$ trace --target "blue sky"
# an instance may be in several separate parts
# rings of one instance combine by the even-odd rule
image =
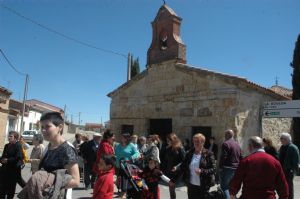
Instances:
[[[289,65],[292,59],[296,39],[300,31],[300,0],[166,0],[167,4],[183,19],[181,29],[181,36],[187,47],[187,60],[188,64],[209,69],[215,71],[244,77],[265,87],[269,87],[275,84],[276,75],[280,85],[291,88],[291,75],[292,71]],[[10,11],[0,6],[0,47],[17,69],[30,75],[28,99],[37,99],[63,108],[66,103],[68,119],[73,115],[74,122],[78,122],[78,113],[81,112],[81,122],[103,122],[109,119],[110,98],[105,96],[126,81],[127,61],[124,57],[83,46],[52,33],[14,14]],[[163,2],[162,0],[37,0],[1,0],[0,4],[6,6],[31,19],[45,26],[68,36],[100,48],[111,50],[123,54],[130,52],[140,59],[141,70],[145,69],[147,50],[150,46],[152,35],[151,24]],[[25,77],[18,74],[12,70],[2,57],[0,57],[0,85],[10,89],[13,93],[12,99],[22,99]]]

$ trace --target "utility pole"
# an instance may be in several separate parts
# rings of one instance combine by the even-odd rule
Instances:
[[[131,63],[131,55],[129,51],[128,56],[128,61],[127,76],[127,81],[131,80],[131,66],[132,68]]]
[[[64,106],[64,121],[66,121],[66,103]]]
[[[71,122],[73,125],[73,114],[71,114]]]
[[[20,132],[22,133],[24,130],[24,118],[25,106],[25,102],[27,98],[28,82],[29,77],[28,74],[26,74],[25,83],[24,93],[23,100],[22,116],[21,119],[21,128]]]
[[[81,121],[80,120],[81,112],[79,112],[79,123],[78,121],[79,125],[80,126]]]

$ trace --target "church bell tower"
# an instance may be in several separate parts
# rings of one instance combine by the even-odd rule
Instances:
[[[152,24],[152,31],[153,29],[152,38],[152,42],[150,47],[147,53],[147,65],[148,67],[154,64],[160,63],[165,61],[174,60],[179,63],[186,63],[186,47],[182,40],[180,36],[180,27],[182,19],[169,7],[164,3],[160,8]]]

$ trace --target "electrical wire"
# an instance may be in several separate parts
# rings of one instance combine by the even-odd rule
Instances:
[[[9,60],[5,54],[2,50],[1,48],[0,51],[2,55],[7,62],[10,67],[16,72],[20,75],[24,76],[28,75],[26,74],[21,72],[16,69],[16,67],[14,67],[14,66]]]
[[[19,17],[20,17],[38,26],[41,28],[46,30],[50,32],[66,39],[90,48],[91,48],[104,52],[117,55],[127,59],[127,56],[124,54],[110,50],[102,48],[97,47],[88,43],[81,41],[72,37],[57,31],[42,24],[30,18],[25,16],[11,8],[8,7],[2,4],[1,3],[1,7],[2,7]]]

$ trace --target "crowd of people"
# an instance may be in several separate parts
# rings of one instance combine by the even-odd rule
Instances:
[[[208,198],[212,186],[219,182],[225,199],[234,199],[240,191],[242,199],[275,199],[277,194],[280,199],[294,199],[294,187],[293,183],[294,175],[298,172],[299,160],[299,149],[292,142],[291,134],[282,133],[280,137],[281,146],[278,151],[270,138],[250,137],[247,142],[248,150],[243,157],[242,149],[235,139],[235,132],[229,129],[224,132],[224,139],[219,150],[214,137],[207,138],[200,132],[193,135],[191,143],[186,138],[183,143],[175,133],[166,134],[165,142],[157,135],[134,135],[127,133],[122,133],[117,143],[114,132],[107,130],[103,133],[95,133],[90,141],[87,136],[77,133],[72,144],[65,140],[62,135],[63,125],[63,119],[59,113],[52,112],[44,114],[41,118],[41,124],[42,134],[35,135],[33,141],[33,148],[30,156],[26,158],[26,144],[15,130],[10,132],[8,138],[9,143],[5,145],[3,153],[0,159],[0,199],[13,198],[17,182],[24,189],[18,194],[18,198],[68,198],[69,190],[78,186],[82,177],[86,190],[93,189],[93,199],[112,199],[114,192],[114,184],[118,189],[120,198],[134,198],[133,188],[128,179],[128,175],[123,168],[123,162],[137,165],[140,170],[138,175],[143,181],[143,186],[144,191],[139,198],[156,199],[160,198],[159,182],[163,181],[168,185],[170,198],[176,199],[176,188],[180,182],[184,182],[187,187],[187,195],[188,199]],[[30,163],[32,175],[28,182],[24,181],[21,175],[21,171],[25,163]],[[44,139],[50,143],[45,147],[43,143]],[[114,175],[118,177],[114,181]]]

